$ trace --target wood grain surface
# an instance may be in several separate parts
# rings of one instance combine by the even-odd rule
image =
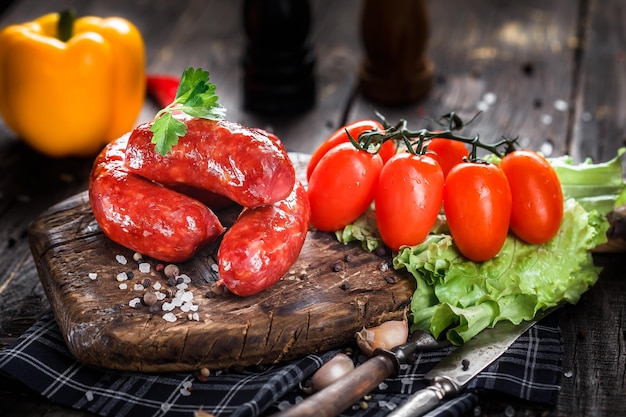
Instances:
[[[454,110],[469,119],[480,109],[484,111],[467,129],[466,134],[479,133],[484,139],[518,136],[528,148],[602,161],[612,158],[619,147],[626,145],[626,10],[622,0],[531,0],[523,2],[506,0],[427,0],[430,17],[429,54],[435,66],[435,83],[428,97],[407,106],[383,106],[365,99],[358,90],[358,72],[363,57],[359,31],[360,0],[313,0],[311,35],[318,58],[316,67],[317,101],[313,109],[297,117],[263,117],[242,108],[241,61],[245,40],[241,19],[242,0],[157,0],[151,1],[15,0],[1,4],[0,27],[29,20],[70,5],[80,14],[121,15],[133,21],[143,33],[147,50],[147,70],[151,73],[180,74],[188,65],[208,68],[231,120],[253,127],[261,127],[275,132],[292,151],[311,153],[327,135],[347,121],[372,116],[374,108],[383,112],[390,120],[407,119],[410,127],[432,126],[428,118]],[[596,254],[596,261],[605,267],[597,284],[574,306],[567,306],[559,313],[564,348],[562,388],[556,405],[547,406],[484,394],[478,409],[468,411],[468,415],[503,416],[587,416],[626,415],[626,287],[626,258],[621,254]],[[0,124],[0,263],[0,348],[6,347],[50,309],[29,246],[27,228],[45,209],[85,190],[92,159],[66,158],[58,160],[42,157],[26,147],[4,124]],[[7,378],[0,377],[0,414],[24,416],[85,416],[90,414],[59,407]],[[138,123],[153,116],[157,106],[147,99]]]

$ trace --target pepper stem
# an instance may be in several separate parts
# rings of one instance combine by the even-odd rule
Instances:
[[[57,36],[60,41],[67,42],[73,35],[73,31],[74,23],[76,19],[76,14],[74,10],[70,9],[64,9],[60,14],[57,29]]]

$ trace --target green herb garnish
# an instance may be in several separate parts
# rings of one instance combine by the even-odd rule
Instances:
[[[171,103],[157,113],[151,129],[153,136],[151,141],[155,146],[155,150],[165,156],[178,142],[179,138],[185,135],[187,131],[187,125],[173,116],[173,111],[181,111],[191,116],[213,120],[222,119],[225,115],[225,108],[218,103],[218,97],[215,93],[216,86],[209,82],[209,72],[200,68],[196,69],[189,67],[182,74],[175,98]]]

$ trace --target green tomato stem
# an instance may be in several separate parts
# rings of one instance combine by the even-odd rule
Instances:
[[[432,131],[425,129],[414,131],[407,129],[407,120],[401,119],[395,126],[391,126],[381,114],[376,112],[386,130],[372,130],[361,133],[357,139],[352,138],[348,132],[348,136],[353,145],[362,150],[375,153],[379,150],[383,143],[390,140],[402,141],[409,152],[419,155],[424,154],[427,150],[427,141],[436,138],[441,138],[459,141],[471,145],[469,160],[478,162],[477,151],[480,147],[500,157],[514,150],[517,138],[511,139],[506,138],[494,143],[486,143],[480,140],[479,134],[473,137],[461,136],[454,132],[461,129],[475,120],[476,116],[466,123],[455,113],[446,114],[439,119],[447,122],[435,121],[445,129],[439,131]]]

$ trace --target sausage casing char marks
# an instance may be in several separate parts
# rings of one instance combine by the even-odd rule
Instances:
[[[270,205],[244,209],[237,220],[224,236],[218,252],[218,261],[220,281],[232,292],[241,296],[253,295],[271,286],[281,278],[298,258],[307,234],[310,216],[310,208],[306,192],[301,182],[297,181],[288,198]]]
[[[189,259],[201,248],[215,240],[224,230],[218,218],[207,206],[192,198],[164,187],[130,172],[125,168],[125,153],[129,135],[125,135],[106,146],[96,159],[90,175],[89,194],[92,209],[99,226],[110,239],[130,249],[166,262],[181,262]]]
[[[130,171],[152,180],[168,186],[186,185],[210,191],[225,196],[244,207],[254,207],[272,203],[284,199],[291,193],[295,180],[295,170],[283,145],[276,136],[262,130],[248,128],[232,122],[222,120],[218,121],[188,117],[177,115],[187,126],[187,132],[166,155],[162,155],[154,150],[150,122],[137,127],[131,134],[127,149],[127,165]]]

